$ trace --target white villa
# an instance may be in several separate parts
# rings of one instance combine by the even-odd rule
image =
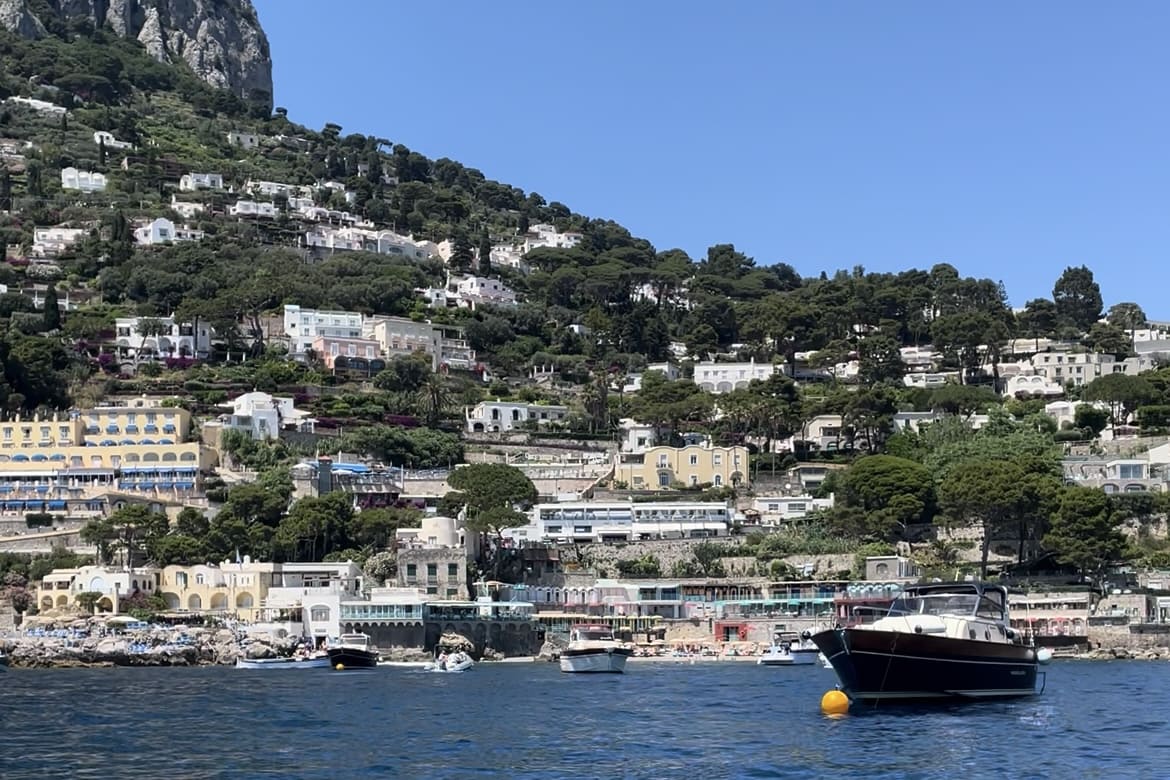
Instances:
[[[706,361],[695,364],[693,380],[702,390],[715,394],[727,393],[737,389],[746,388],[752,380],[765,380],[778,373],[784,373],[784,366],[777,363],[757,363],[752,360],[748,362],[722,363]]]
[[[164,218],[158,218],[144,226],[137,228],[134,232],[135,239],[138,243],[146,245],[154,245],[167,244],[186,241],[197,241],[204,238],[204,232],[184,226],[176,227],[171,220]]]
[[[530,421],[542,426],[565,419],[568,413],[568,407],[559,405],[547,405],[496,400],[481,402],[474,407],[465,411],[467,430],[474,433],[503,433],[520,427]]]
[[[87,236],[90,231],[86,229],[78,228],[50,227],[52,228],[34,228],[34,238],[31,250],[33,257],[53,258],[57,256],[71,245]]]
[[[203,203],[179,201],[173,194],[170,206],[171,210],[175,212],[184,219],[191,219],[200,214],[204,213],[205,207]]]
[[[253,149],[259,147],[259,138],[256,134],[237,131],[230,131],[226,134],[226,138],[229,145],[236,146],[246,149]]]
[[[219,422],[224,429],[239,430],[246,432],[255,440],[273,440],[279,438],[279,433],[283,428],[312,434],[316,422],[308,412],[294,408],[294,398],[273,396],[267,393],[255,391],[237,397],[221,407],[230,410],[230,414],[220,415]]]
[[[228,207],[228,212],[230,216],[245,216],[263,218],[274,218],[278,215],[278,210],[274,204],[267,202],[259,202],[248,200],[239,200],[235,203]]]
[[[288,337],[290,344],[289,351],[292,356],[302,356],[311,349],[314,341],[319,337],[334,339],[362,339],[363,319],[362,314],[354,312],[319,310],[303,308],[298,305],[286,304],[284,308],[284,334]]]
[[[107,180],[104,174],[88,171],[82,171],[70,166],[61,170],[61,185],[63,190],[78,190],[84,192],[100,192],[105,190],[107,186]]]
[[[669,502],[639,502],[627,501],[609,502],[583,501],[537,504],[531,511],[531,521],[529,525],[507,530],[503,534],[518,542],[556,541],[577,542],[620,542],[666,538],[702,538],[728,535],[734,512],[728,502],[673,501]]]
[[[439,326],[428,321],[420,322],[400,317],[376,315],[364,319],[362,334],[363,338],[371,339],[377,342],[385,355],[391,357],[423,352],[431,357],[433,370],[440,370],[445,367],[463,370],[473,369],[477,365],[475,352],[466,340],[461,330],[452,326]]]
[[[144,355],[164,357],[204,357],[210,352],[212,332],[209,324],[200,321],[197,332],[193,325],[186,323],[176,323],[172,316],[153,318],[140,317],[124,318],[116,318],[115,323],[116,341],[120,352],[128,357],[136,357],[140,349]],[[141,333],[143,322],[156,318],[161,324],[162,335],[149,335]]]
[[[189,173],[184,175],[180,178],[179,187],[180,191],[218,190],[224,188],[223,175],[218,173]]]
[[[132,143],[121,141],[107,131],[94,131],[93,138],[95,145],[103,145],[108,149],[118,149],[122,150],[135,148]]]

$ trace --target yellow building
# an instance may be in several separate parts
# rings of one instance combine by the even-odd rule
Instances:
[[[169,609],[203,613],[216,613],[233,614],[246,621],[257,620],[260,608],[267,594],[272,574],[277,565],[270,563],[224,564],[218,565],[168,566],[163,569],[159,589]]]
[[[188,410],[150,405],[146,407],[101,407],[49,416],[0,422],[0,511],[11,513],[101,508],[90,506],[100,495],[112,491],[177,500],[194,495],[199,473],[214,465],[214,454],[197,443],[186,440],[192,422]]]
[[[717,487],[747,485],[749,480],[749,450],[743,446],[723,447],[695,444],[682,447],[655,446],[636,453],[619,453],[615,466],[614,481],[623,483],[631,490],[667,490],[680,484],[686,486],[709,485]]]

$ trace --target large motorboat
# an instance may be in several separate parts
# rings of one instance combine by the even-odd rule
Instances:
[[[873,703],[890,700],[985,699],[1030,696],[1036,692],[1038,651],[1009,625],[1006,587],[980,582],[956,582],[908,586],[886,610],[871,609],[881,616],[873,622],[822,631],[811,638],[833,666],[843,691],[854,701]]]
[[[787,666],[815,664],[820,652],[816,644],[811,641],[811,635],[808,631],[801,634],[777,632],[774,636],[772,643],[758,659],[756,664],[766,666]]]
[[[377,666],[379,657],[378,652],[371,647],[369,635],[361,634],[342,634],[336,642],[330,644],[327,648],[329,663],[335,669],[372,668]]]
[[[570,632],[570,640],[566,648],[561,651],[559,660],[561,672],[584,673],[623,673],[627,661],[634,651],[634,646],[617,640],[611,628],[603,625],[578,624],[572,626]]]

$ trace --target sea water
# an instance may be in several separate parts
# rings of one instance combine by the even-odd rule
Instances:
[[[1154,662],[1057,662],[1047,668],[1047,690],[1038,697],[1008,702],[934,706],[881,706],[834,720],[819,714],[819,697],[836,682],[832,671],[816,667],[765,668],[746,662],[719,661],[697,663],[631,662],[625,675],[563,675],[555,664],[481,664],[464,674],[429,674],[413,669],[244,671],[227,668],[28,670],[0,671],[0,778],[436,778],[629,778],[703,780],[710,778],[1153,778],[1170,776],[1170,729],[1166,728],[1170,665]]]

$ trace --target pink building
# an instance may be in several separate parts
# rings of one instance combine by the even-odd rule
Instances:
[[[314,355],[319,358],[326,367],[332,370],[344,369],[349,370],[359,369],[370,371],[377,365],[378,372],[385,367],[381,346],[377,340],[361,338],[319,336],[310,344]]]

